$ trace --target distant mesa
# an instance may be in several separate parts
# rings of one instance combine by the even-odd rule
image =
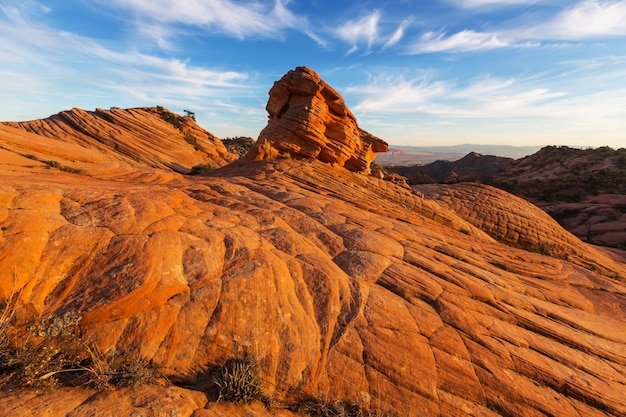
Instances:
[[[370,165],[378,153],[388,151],[388,144],[381,139],[359,128],[356,118],[348,108],[343,98],[311,69],[301,66],[289,72],[276,82],[269,92],[269,98],[266,108],[269,115],[268,125],[261,131],[257,142],[247,155],[248,159],[261,160],[279,157],[301,157],[316,158],[324,162],[337,164],[355,172],[370,173]]]

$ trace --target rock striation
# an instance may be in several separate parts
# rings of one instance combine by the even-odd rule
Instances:
[[[235,160],[237,156],[230,154],[219,139],[196,124],[192,118],[178,115],[158,106],[127,109],[114,108],[91,111],[76,108],[61,112],[46,119],[23,122],[0,122],[0,133],[3,138],[2,148],[7,151],[26,151],[32,164],[55,161],[67,168],[95,173],[110,171],[112,175],[119,175],[122,171],[136,172],[147,168],[161,168],[187,174],[194,165],[209,164],[217,168]]]
[[[188,417],[297,416],[289,407],[306,397],[349,401],[373,412],[394,412],[401,416],[626,416],[626,264],[572,236],[528,202],[483,185],[428,186],[420,192],[315,159],[239,160],[202,176],[184,176],[156,166],[138,137],[128,137],[128,146],[138,150],[138,161],[121,163],[114,148],[90,142],[80,146],[59,133],[56,139],[15,127],[1,125],[0,136],[0,302],[19,294],[11,325],[25,334],[37,320],[51,320],[71,312],[79,318],[80,338],[102,352],[153,361],[175,386],[144,386],[111,390],[74,387],[51,391],[0,391],[0,416],[178,415]],[[246,355],[257,361],[264,392],[273,398],[272,407],[215,402],[215,382],[206,376],[209,368]],[[89,167],[90,174],[43,167],[29,155],[52,156]]]
[[[257,142],[248,155],[249,159],[260,160],[282,156],[314,158],[324,162],[336,164],[357,172],[369,173],[371,163],[379,152],[389,151],[387,143],[375,136],[359,128],[355,117],[347,107],[344,99],[312,70],[306,67],[298,67],[289,72],[273,85],[269,93],[269,98],[266,108],[269,115],[268,125],[261,132]]]

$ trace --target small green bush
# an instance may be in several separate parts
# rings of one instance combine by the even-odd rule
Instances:
[[[213,381],[218,388],[218,401],[224,401],[242,404],[249,404],[258,401],[267,402],[267,398],[264,394],[261,385],[261,381],[258,374],[256,363],[248,357],[243,358],[229,359],[223,365],[219,366],[216,373],[213,378]]]
[[[156,110],[160,115],[162,119],[171,124],[176,128],[179,129],[181,126],[181,117],[176,115],[177,114],[172,113],[165,109],[161,106],[156,106]]]
[[[190,172],[189,175],[196,175],[209,172],[214,170],[215,169],[212,165],[208,164],[200,164],[192,167]]]

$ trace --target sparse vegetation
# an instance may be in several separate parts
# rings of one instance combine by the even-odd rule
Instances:
[[[186,110],[183,110],[187,117],[189,117],[193,120],[196,121],[195,112],[188,110],[184,109]]]
[[[221,140],[229,152],[233,153],[239,156],[239,157],[243,157],[251,149],[255,142],[254,138],[246,137],[228,137]]]
[[[184,139],[187,143],[193,146],[195,150],[201,151],[204,149],[198,144],[197,139],[197,137],[190,133],[186,133],[188,134],[185,134]]]
[[[190,173],[189,171],[189,175],[197,175],[209,172],[214,170],[216,168],[209,164],[200,164],[192,167]]]
[[[51,168],[60,169],[61,167],[61,166],[60,162],[53,160],[48,160],[50,161],[45,161],[46,165]]]
[[[0,318],[0,389],[35,388],[51,388],[61,385],[75,386],[84,384],[100,388],[114,386],[134,386],[155,382],[162,379],[157,367],[150,361],[121,354],[105,355],[96,347],[87,345],[81,338],[79,325],[81,318],[78,314],[72,311],[39,322],[28,327],[26,334],[19,334],[13,326],[12,321],[15,314],[19,293],[14,289],[4,304]]]
[[[54,160],[50,160],[48,161],[44,161],[48,168],[57,169],[64,172],[79,174],[83,174],[85,173],[83,170],[75,168],[64,166],[59,162]]]
[[[169,123],[173,126],[178,129],[180,129],[181,125],[181,117],[176,115],[177,114],[172,113],[165,109],[161,106],[156,106],[156,109],[162,119]]]
[[[301,401],[291,408],[291,410],[300,413],[304,413],[312,417],[400,417],[396,412],[377,413],[365,409],[357,403],[339,400],[324,400],[317,398],[310,397]]]
[[[242,358],[229,359],[217,369],[216,375],[214,375],[213,381],[218,388],[218,401],[226,401],[241,404],[249,404],[258,401],[267,403],[268,399],[262,390],[260,376],[259,378],[256,362],[251,358],[246,356]]]

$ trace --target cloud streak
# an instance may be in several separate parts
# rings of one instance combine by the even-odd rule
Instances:
[[[285,29],[293,29],[301,31],[318,43],[323,44],[323,40],[314,33],[306,17],[296,15],[288,9],[289,0],[276,0],[272,2],[250,1],[216,0],[96,0],[104,7],[113,8],[131,13],[139,22],[148,21],[153,25],[175,25],[187,27],[197,27],[212,33],[217,33],[241,39],[252,37],[276,39],[283,37]]]
[[[626,36],[626,0],[613,1],[584,0],[558,14],[544,23],[521,30],[519,35],[540,39],[580,40],[598,38],[606,38]]]
[[[0,79],[20,87],[14,90],[6,85],[0,90],[0,98],[5,102],[21,103],[15,96],[15,91],[36,97],[36,103],[18,105],[25,107],[5,109],[3,118],[19,119],[21,113],[31,113],[39,107],[43,117],[61,110],[58,102],[50,103],[49,99],[56,100],[62,97],[64,108],[77,107],[91,108],[109,105],[130,107],[138,105],[153,105],[157,104],[194,106],[198,109],[218,106],[216,98],[224,97],[235,103],[240,98],[249,96],[256,88],[249,73],[194,66],[188,60],[172,57],[165,57],[143,53],[133,49],[125,50],[113,49],[94,39],[30,23],[26,11],[15,8],[8,13],[0,13],[0,37],[4,46],[0,50]],[[239,107],[243,109],[248,106],[240,102]],[[41,68],[47,69],[42,74]]]
[[[349,55],[363,47],[365,55],[372,53],[374,46],[381,46],[382,50],[392,47],[401,41],[405,34],[407,28],[413,20],[413,17],[408,17],[401,21],[391,33],[387,32],[383,33],[380,27],[382,26],[382,14],[378,9],[369,14],[357,19],[347,21],[341,25],[336,30],[332,31],[332,36],[351,45],[346,54]]]
[[[474,79],[462,86],[456,79],[444,80],[437,79],[433,72],[425,72],[411,78],[387,74],[370,78],[367,84],[350,87],[346,92],[357,98],[357,103],[352,109],[363,118],[376,117],[388,114],[423,115],[436,116],[439,120],[474,119],[537,119],[588,120],[592,118],[601,118],[622,117],[621,113],[626,105],[626,100],[622,94],[611,90],[610,85],[606,86],[605,97],[612,97],[610,106],[602,100],[602,93],[595,91],[591,93],[577,93],[556,87],[552,80],[555,75],[549,74],[521,79],[512,77],[504,78],[485,76]],[[569,76],[575,77],[580,74],[570,73]],[[615,107],[617,102],[622,102]]]
[[[446,52],[456,52],[479,51],[502,48],[510,46],[509,43],[500,39],[498,34],[476,32],[472,30],[465,30],[448,36],[443,32],[427,32],[422,35],[418,42],[408,49],[408,54]]]

